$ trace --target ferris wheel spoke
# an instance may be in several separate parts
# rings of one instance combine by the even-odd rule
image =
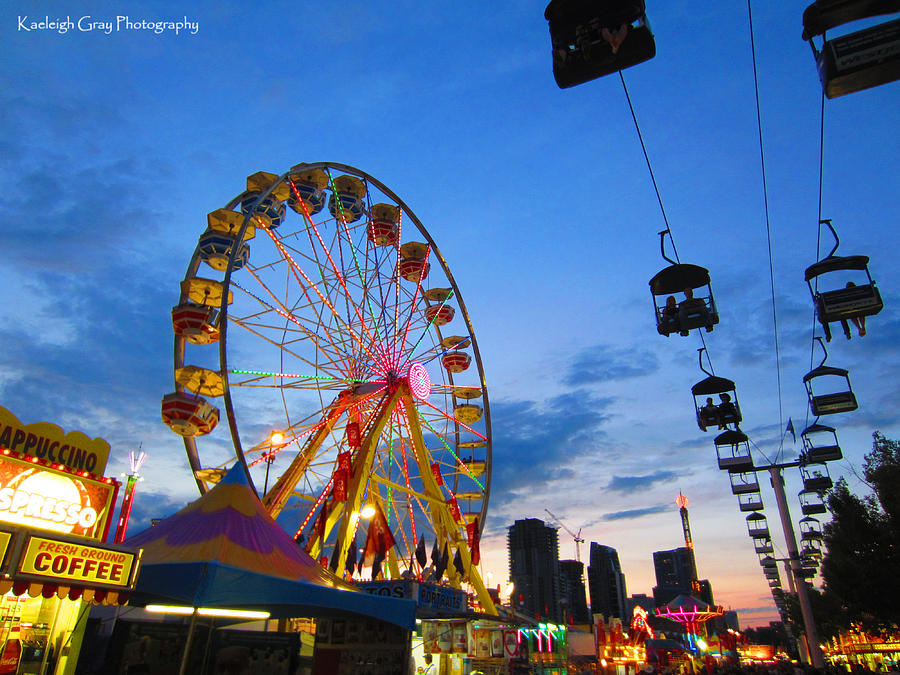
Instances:
[[[360,335],[356,334],[343,319],[337,311],[333,304],[324,296],[319,288],[314,284],[291,256],[277,237],[268,229],[266,231],[276,246],[281,252],[285,259],[290,263],[290,267],[296,278],[297,283],[303,288],[304,294],[308,296],[306,289],[311,288],[320,298],[330,311],[333,319],[341,326],[347,330],[357,344],[366,352],[373,362],[379,361],[371,352],[368,347],[366,342],[363,341]],[[305,287],[301,281],[300,277],[307,283]]]
[[[411,303],[411,310],[408,315],[403,331],[403,335],[399,343],[399,352],[410,355],[415,351],[415,347],[406,351],[406,344],[411,322],[417,314],[412,310],[416,305],[426,273],[426,269],[431,251],[431,247],[427,246],[421,269]],[[397,364],[402,368],[403,364]]]
[[[333,429],[338,420],[345,410],[350,401],[347,395],[338,395],[329,408],[321,425],[307,440],[305,444],[282,475],[278,478],[272,488],[264,497],[263,502],[273,519],[284,507],[294,488],[302,477],[307,466],[311,463],[327,436]]]
[[[282,358],[287,355],[308,366],[314,372],[324,372],[332,377],[324,379],[346,380],[351,379],[344,375],[352,369],[349,363],[355,361],[352,354],[341,354],[329,355],[329,350],[321,350],[322,355],[329,356],[329,360],[323,361],[313,361],[290,348],[288,343],[276,341],[263,334],[257,328],[244,323],[240,318],[229,317],[234,323],[249,332],[280,350]],[[254,374],[261,375],[266,373],[259,371],[247,371],[236,369],[230,372],[245,374]],[[245,383],[237,382],[234,386],[241,386]],[[301,374],[296,377],[303,377]]]
[[[298,334],[310,339],[321,352],[326,353],[336,346],[335,341],[326,339],[304,326],[302,322],[296,318],[295,314],[279,302],[280,307],[273,306],[240,285],[234,282],[235,287],[242,291],[272,312],[277,314],[298,328]],[[259,329],[264,328],[270,331],[283,332],[286,328],[279,326],[273,326],[256,322],[251,322],[244,317],[230,315],[229,320],[237,324],[285,352],[289,352],[294,357],[315,368],[317,364],[287,349],[284,341],[280,342],[263,334]],[[344,370],[349,369],[349,362],[358,361],[357,357],[351,353],[343,351],[342,355],[345,366]],[[259,313],[250,316],[256,319],[266,313]],[[324,324],[317,324],[321,329]],[[327,333],[327,329],[322,328]]]
[[[347,283],[346,276],[343,271],[343,261],[340,269],[331,254],[314,221],[309,216],[307,220],[308,224],[307,230],[312,248],[316,249],[312,241],[314,235],[327,259],[330,266],[330,271],[333,272],[343,291],[343,297],[347,305],[348,314],[351,306],[359,321],[362,331],[373,345],[381,346],[380,340],[374,339],[367,327],[363,313],[357,305],[351,301],[352,296]],[[348,241],[358,273],[359,267],[354,246],[347,230]],[[346,221],[341,212],[340,222],[347,231]],[[381,353],[383,359],[386,355],[382,348]],[[343,248],[338,245],[338,249],[342,254]],[[323,273],[323,286],[324,284],[324,271]],[[319,267],[324,267],[320,262]],[[360,279],[363,279],[360,271]]]

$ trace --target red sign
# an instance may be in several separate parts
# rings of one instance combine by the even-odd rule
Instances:
[[[333,481],[332,494],[333,500],[337,502],[343,502],[347,500],[347,484],[348,478],[347,473],[344,469],[340,469],[335,472]]]
[[[346,425],[346,434],[348,445],[351,447],[356,448],[360,447],[360,430],[358,422],[351,422]]]

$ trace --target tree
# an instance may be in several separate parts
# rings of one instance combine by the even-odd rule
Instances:
[[[827,498],[833,520],[824,527],[825,556],[821,567],[824,581],[823,604],[828,607],[840,607],[843,621],[857,623],[873,633],[900,623],[900,606],[895,599],[900,598],[900,444],[875,432],[872,452],[865,456],[863,473],[875,493],[863,499],[851,493],[845,480],[839,480]]]

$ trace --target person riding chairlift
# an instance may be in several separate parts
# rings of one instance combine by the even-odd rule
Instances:
[[[679,322],[681,326],[688,324],[686,320],[691,313],[700,313],[708,317],[708,309],[705,302],[701,299],[693,297],[693,288],[689,287],[684,289],[685,299],[678,305],[679,315]],[[682,329],[679,333],[683,336],[689,335],[689,330]]]
[[[719,410],[719,406],[715,405],[711,397],[707,397],[706,404],[699,409],[700,419],[700,427],[704,432],[707,426],[720,425]]]
[[[719,424],[719,429],[725,429],[728,422],[737,422],[737,411],[735,405],[731,400],[730,394],[721,392],[720,397],[721,402],[718,406]]]
[[[851,322],[856,326],[859,336],[861,337],[866,335],[866,316],[855,317],[855,316],[850,318]],[[848,323],[846,319],[840,319],[843,330],[847,339],[851,339],[851,332]],[[852,282],[848,282],[845,288],[852,288],[856,286],[856,284]]]

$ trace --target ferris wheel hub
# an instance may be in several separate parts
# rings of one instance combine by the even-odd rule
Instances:
[[[431,391],[431,382],[427,371],[422,363],[414,362],[409,367],[406,378],[410,388],[414,396],[421,400],[425,400],[429,395]]]

